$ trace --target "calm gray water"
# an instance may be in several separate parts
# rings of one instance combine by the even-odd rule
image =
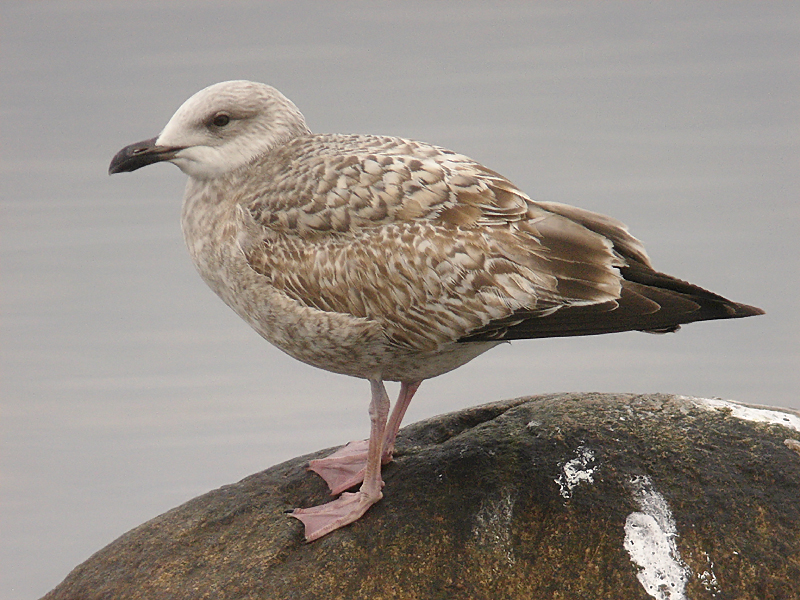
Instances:
[[[182,243],[178,220],[184,175],[165,164],[124,176],[106,177],[107,162],[121,146],[155,135],[183,100],[204,86],[224,79],[247,78],[272,83],[296,102],[315,131],[382,133],[422,139],[464,152],[506,175],[535,198],[567,202],[617,216],[644,240],[657,267],[737,300],[765,307],[767,317],[692,325],[671,337],[636,334],[517,343],[499,348],[458,371],[426,383],[412,405],[406,422],[492,400],[549,391],[673,392],[800,408],[800,320],[796,303],[800,290],[800,182],[798,132],[800,93],[800,8],[797,3],[503,3],[497,8],[486,3],[124,2],[4,2],[1,22],[2,168],[2,347],[0,598],[18,600],[38,597],[59,582],[71,568],[127,530],[187,499],[291,457],[367,435],[368,385],[298,364],[258,338],[196,277]]]

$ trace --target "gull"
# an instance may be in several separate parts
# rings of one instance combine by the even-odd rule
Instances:
[[[665,334],[693,321],[747,317],[764,313],[761,309],[735,302],[654,269],[642,244],[616,219],[555,202],[534,201],[502,175],[461,154],[430,144],[396,137],[311,133],[299,109],[273,86],[240,80],[217,83],[198,92],[180,107],[157,137],[124,147],[111,161],[109,173],[129,172],[157,162],[171,162],[188,175],[182,210],[182,231],[194,265],[209,287],[261,336],[292,357],[319,368],[368,380],[371,387],[369,440],[351,443],[308,466],[327,482],[334,500],[317,507],[297,508],[289,514],[302,522],[309,542],[356,521],[383,496],[382,465],[391,462],[396,436],[406,410],[422,381],[456,369],[499,344],[512,340],[639,331]],[[391,414],[384,381],[400,381],[400,392]]]

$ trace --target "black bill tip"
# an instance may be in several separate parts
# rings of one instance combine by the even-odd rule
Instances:
[[[109,166],[108,173],[111,175],[123,172],[130,172],[153,163],[169,160],[174,157],[176,153],[180,148],[161,146],[156,145],[156,137],[129,145],[120,150],[113,158]]]

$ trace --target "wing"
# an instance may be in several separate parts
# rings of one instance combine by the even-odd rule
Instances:
[[[572,217],[575,221],[609,239],[626,263],[619,268],[621,279],[619,296],[614,300],[589,304],[569,304],[547,314],[528,313],[524,308],[502,319],[495,320],[461,338],[461,342],[472,341],[506,340],[603,334],[636,330],[651,333],[665,333],[677,331],[680,325],[697,321],[746,317],[764,314],[763,309],[734,302],[698,286],[657,271],[653,269],[641,243],[630,235],[624,225],[608,217],[573,207],[552,203],[539,203],[559,214]]]
[[[278,148],[254,167],[255,175],[241,186],[245,207],[257,224],[274,230],[301,235],[311,239],[337,233],[343,234],[400,222],[432,221],[451,226],[479,226],[521,221],[527,218],[527,197],[501,176],[465,156],[431,145],[390,137],[330,135],[311,135],[298,138]]]
[[[365,136],[309,135],[281,147],[255,167],[258,174],[245,185],[241,200],[240,245],[251,267],[288,296],[306,306],[379,322],[391,343],[417,350],[435,350],[453,342],[587,334],[632,329],[675,329],[675,320],[652,320],[663,304],[661,296],[641,293],[646,284],[623,281],[622,269],[654,273],[642,246],[618,221],[565,205],[534,202],[503,177],[464,156],[438,147],[400,139]],[[696,304],[686,304],[681,311],[696,311]]]

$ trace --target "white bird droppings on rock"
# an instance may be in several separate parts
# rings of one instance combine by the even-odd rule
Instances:
[[[780,410],[765,407],[751,406],[727,400],[720,399],[694,398],[687,398],[693,402],[699,407],[708,409],[729,411],[732,417],[748,421],[769,424],[777,424],[800,432],[800,417],[794,414]]]
[[[595,454],[591,449],[584,446],[579,446],[575,451],[575,457],[569,460],[563,464],[561,473],[555,481],[559,486],[561,495],[566,501],[572,497],[573,489],[578,485],[582,483],[594,483],[593,476],[598,467],[593,464],[595,461]]]
[[[785,445],[792,450],[793,450],[799,454],[800,454],[800,441],[793,439],[789,438],[785,440],[784,441],[784,445]]]
[[[702,554],[707,563],[707,568],[697,576],[704,589],[710,593],[715,598],[721,591],[717,577],[714,571],[714,564],[708,553],[704,552]]]
[[[646,476],[631,478],[630,485],[633,496],[641,510],[632,513],[626,518],[624,546],[634,564],[639,568],[637,578],[648,594],[658,600],[686,600],[685,587],[690,575],[690,570],[680,557],[675,540],[678,534],[674,519],[665,498],[653,488],[651,480]]]

